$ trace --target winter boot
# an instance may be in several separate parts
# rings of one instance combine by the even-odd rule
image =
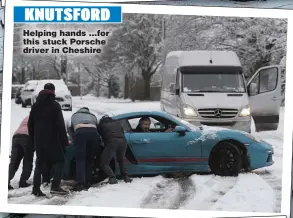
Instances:
[[[33,189],[32,194],[37,197],[42,197],[47,196],[39,189],[38,190],[34,190]]]
[[[8,186],[8,190],[13,190],[14,189],[9,183]]]
[[[110,177],[107,183],[110,184],[117,184],[118,182],[118,180],[114,177]]]
[[[49,187],[50,183],[46,182],[45,182],[41,185],[45,188]]]
[[[88,190],[88,186],[86,186],[82,184],[78,183],[79,184],[74,185],[72,190],[78,192],[83,191],[87,191]]]
[[[51,186],[51,189],[50,194],[55,195],[60,195],[64,196],[69,194],[69,192],[65,190],[60,187],[56,188],[52,188]]]
[[[126,175],[122,177],[124,178],[123,179],[125,183],[130,183],[134,180],[130,178],[130,177]]]
[[[26,188],[30,186],[31,185],[26,182],[20,182],[19,184],[19,188]]]

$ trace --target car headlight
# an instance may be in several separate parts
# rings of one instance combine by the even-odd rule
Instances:
[[[189,105],[184,104],[183,107],[183,109],[184,115],[194,117],[198,116],[197,115],[197,114],[193,108],[194,107],[192,107]]]
[[[240,113],[240,117],[246,117],[251,115],[251,110],[249,105],[246,105],[246,106],[242,108]]]
[[[66,95],[65,98],[66,99],[71,99],[71,96],[70,95]]]

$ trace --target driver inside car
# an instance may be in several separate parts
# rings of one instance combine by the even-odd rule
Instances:
[[[135,130],[135,132],[150,132],[151,119],[148,117],[142,117],[139,121],[139,122]],[[164,132],[172,132],[173,130],[173,129],[170,125],[167,130]]]

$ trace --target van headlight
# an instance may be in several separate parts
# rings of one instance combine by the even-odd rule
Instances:
[[[240,113],[240,117],[246,117],[251,115],[251,110],[249,105],[247,105],[241,109]]]
[[[194,107],[189,106],[191,105],[184,104],[183,107],[183,109],[184,115],[192,117],[196,117],[197,115],[197,114],[193,108]]]
[[[71,96],[70,95],[66,95],[65,98],[66,99],[71,99]]]

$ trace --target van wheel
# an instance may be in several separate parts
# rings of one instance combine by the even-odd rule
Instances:
[[[22,106],[22,108],[26,108],[27,106],[23,101]]]
[[[232,143],[228,142],[222,142],[215,146],[212,150],[209,159],[209,165],[211,170],[215,175],[224,176],[238,176],[239,173],[242,167],[242,158],[240,150],[234,145]]]

